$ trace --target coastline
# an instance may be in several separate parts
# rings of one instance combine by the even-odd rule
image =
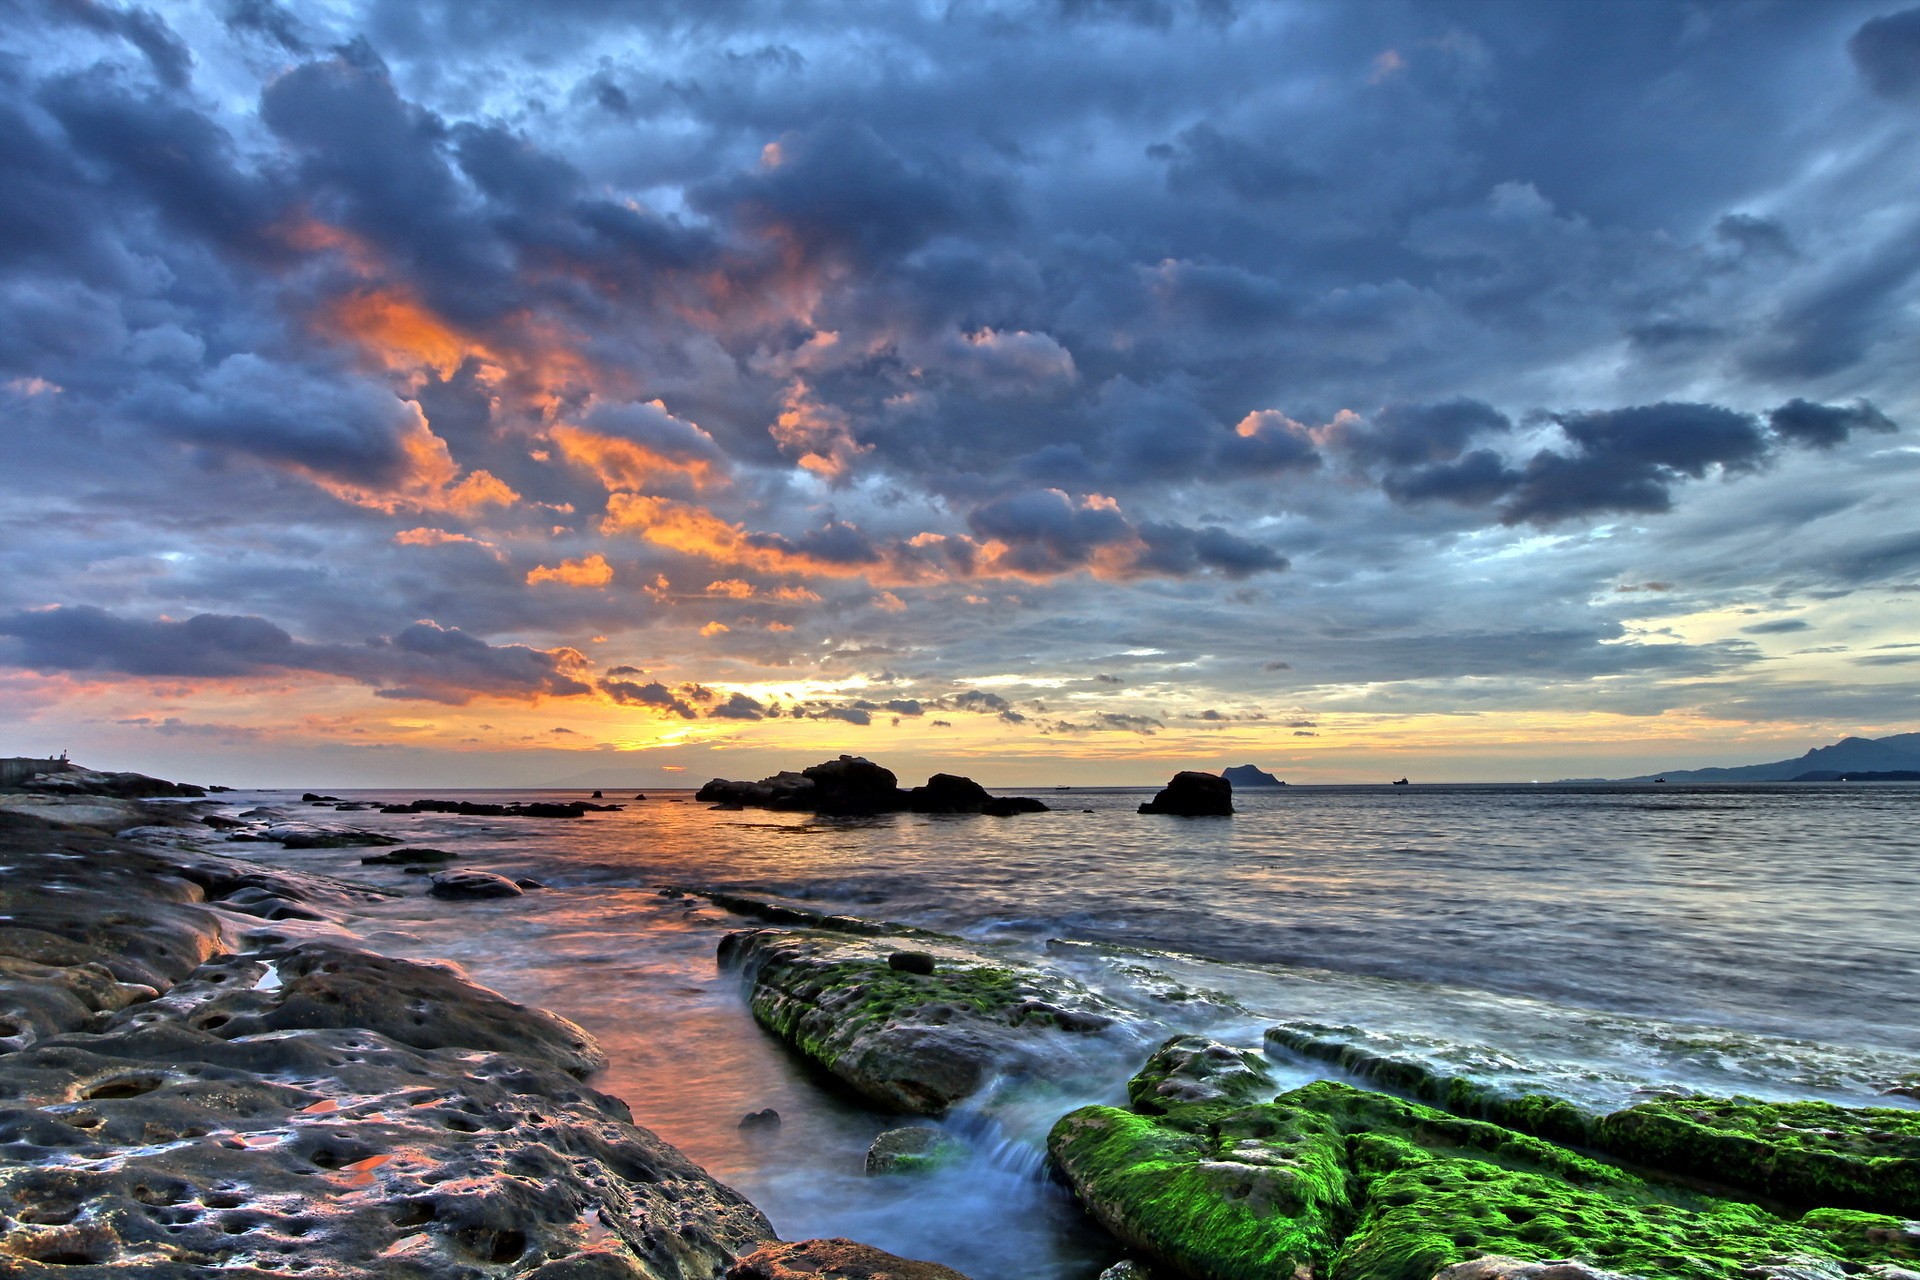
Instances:
[[[605,1057],[580,1026],[477,985],[454,966],[395,958],[353,928],[409,895],[352,879],[346,863],[401,841],[339,827],[302,827],[335,877],[205,851],[199,841],[246,836],[285,811],[253,809],[253,827],[181,803],[70,796],[0,816],[0,991],[31,1015],[0,1029],[0,1134],[11,1165],[0,1173],[0,1274],[269,1274],[599,1277],[848,1275],[957,1276],[841,1241],[775,1247],[768,1217],[585,1082]],[[1620,1115],[1492,1089],[1407,1058],[1359,1027],[1270,1028],[1263,1054],[1179,1031],[1177,1010],[1250,1014],[1217,992],[1161,986],[1148,1009],[1130,994],[948,934],[693,886],[658,890],[663,907],[697,896],[731,917],[705,935],[741,1002],[789,1055],[883,1114],[1051,1125],[1053,1168],[1122,1248],[1172,1274],[1217,1280],[1242,1274],[1244,1258],[1187,1237],[1180,1222],[1253,1194],[1265,1204],[1255,1235],[1321,1214],[1290,1266],[1303,1274],[1428,1280],[1491,1250],[1476,1241],[1412,1249],[1364,1228],[1380,1170],[1356,1159],[1354,1146],[1453,1125],[1487,1149],[1524,1148],[1552,1206],[1558,1183],[1602,1177],[1606,1213],[1640,1215],[1652,1196],[1705,1223],[1737,1210],[1753,1228],[1737,1239],[1709,1232],[1699,1247],[1749,1276],[1776,1254],[1896,1280],[1920,1247],[1920,1228],[1876,1213],[1915,1214],[1920,1197],[1899,1180],[1886,1200],[1831,1181],[1773,1140],[1740,1148],[1741,1126],[1801,1124],[1793,1104],[1735,1103],[1716,1130],[1701,1105]],[[1259,1172],[1276,1152],[1194,1146],[1193,1134],[1219,1128],[1224,1101],[1269,1108],[1288,1125],[1344,1134],[1325,1156],[1345,1188],[1310,1213]],[[1808,1103],[1819,1127],[1897,1159],[1874,1176],[1915,1177],[1910,1119]],[[1245,1062],[1261,1085],[1245,1098],[1217,1092],[1209,1063]],[[1650,1188],[1567,1161],[1575,1148],[1651,1171]],[[1082,1104],[1137,1068],[1125,1108]],[[1174,1179],[1178,1203],[1138,1194],[1142,1179]],[[384,865],[391,881],[418,886],[433,866]],[[1359,1256],[1400,1258],[1399,1271],[1352,1270]],[[1649,1254],[1633,1276],[1680,1275]],[[1592,1253],[1608,1240],[1541,1236]],[[42,819],[62,811],[91,825],[58,827]],[[1406,1158],[1459,1160],[1425,1147]]]

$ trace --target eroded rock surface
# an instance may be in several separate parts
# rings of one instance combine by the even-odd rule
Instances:
[[[323,922],[354,896],[381,892],[209,855],[136,846],[80,829],[0,816],[0,1058],[0,1274],[12,1276],[305,1276],[455,1280],[514,1273],[552,1280],[708,1280],[773,1234],[751,1205],[632,1122],[625,1105],[580,1082],[601,1063],[598,1047],[575,1025],[475,986],[454,969],[370,955]],[[274,925],[296,911],[318,925]]]
[[[1086,1054],[1103,1038],[1112,1046],[1130,1044],[1135,1030],[1126,1013],[1070,978],[1028,966],[994,960],[933,935],[862,937],[812,930],[751,930],[727,935],[720,944],[720,961],[741,970],[755,1019],[808,1059],[884,1108],[936,1116],[1001,1074],[1070,1083],[1087,1070]],[[935,965],[931,974],[895,968],[889,959],[904,949],[930,955]]]

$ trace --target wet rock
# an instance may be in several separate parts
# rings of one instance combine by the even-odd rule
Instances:
[[[735,806],[813,812],[840,817],[906,811],[934,814],[1011,813],[1046,811],[1044,803],[1024,797],[995,798],[969,778],[937,773],[924,785],[908,791],[900,789],[894,773],[864,758],[844,755],[797,772],[785,771],[754,782],[713,779],[703,786],[694,798],[720,809]]]
[[[524,891],[542,890],[547,887],[544,883],[536,879],[528,877],[518,877],[513,880],[514,885]]]
[[[1505,1256],[1488,1256],[1449,1266],[1436,1274],[1433,1280],[1633,1280],[1616,1272],[1602,1270],[1574,1260],[1552,1260],[1541,1262],[1528,1262]]]
[[[777,1129],[783,1124],[780,1114],[775,1108],[766,1108],[743,1115],[736,1128],[745,1131],[765,1131]]]
[[[461,870],[433,874],[430,892],[434,897],[457,900],[469,900],[522,897],[523,889],[513,881],[497,874],[474,870]]]
[[[338,797],[310,792],[305,792],[301,798],[302,802],[310,804],[327,803],[336,803],[340,801]]]
[[[1133,1035],[1122,1011],[1070,978],[1027,965],[996,961],[958,947],[915,939],[938,963],[932,976],[901,972],[889,963],[898,942],[815,931],[754,930],[726,935],[720,946],[721,964],[740,969],[754,1017],[800,1054],[888,1110],[938,1115],[997,1077],[1045,1079],[1066,1087],[1093,1070],[1088,1058],[1102,1035],[1127,1044]]]
[[[1049,812],[1049,806],[1035,798],[1027,797],[991,797],[979,811],[986,816],[1004,817],[1027,813]]]
[[[1551,1141],[1590,1147],[1646,1167],[1719,1183],[1761,1197],[1794,1205],[1840,1207],[1920,1217],[1920,1113],[1909,1109],[1847,1107],[1825,1102],[1768,1102],[1750,1098],[1673,1097],[1651,1100],[1603,1116],[1550,1095],[1493,1087],[1446,1071],[1417,1058],[1374,1047],[1358,1030],[1296,1023],[1267,1030],[1266,1042],[1295,1054],[1335,1064],[1353,1074],[1458,1112],[1480,1116]]]
[[[352,1280],[470,1280],[488,1274],[535,1274],[554,1280],[707,1280],[773,1234],[757,1210],[646,1131],[633,1126],[625,1106],[579,1083],[600,1056],[578,1027],[469,984],[454,970],[373,956],[342,942],[271,943],[245,956],[224,951],[228,913],[271,900],[332,912],[378,894],[210,855],[190,858],[18,819],[0,818],[0,1015],[8,1030],[0,1054],[0,1275],[124,1275],[158,1280],[302,1273]],[[21,993],[40,998],[29,1027]]]
[[[328,828],[296,823],[276,823],[265,828],[260,834],[264,839],[282,844],[285,848],[299,850],[399,845],[403,842],[397,838],[378,833],[349,828]]]
[[[1159,1113],[1088,1106],[1063,1117],[1049,1137],[1050,1154],[1076,1196],[1110,1231],[1169,1270],[1186,1276],[1246,1278],[1295,1274],[1336,1275],[1345,1280],[1394,1280],[1437,1275],[1474,1260],[1603,1259],[1606,1267],[1642,1280],[1731,1280],[1781,1257],[1880,1264],[1889,1256],[1856,1248],[1845,1255],[1816,1224],[1789,1222],[1755,1206],[1657,1184],[1569,1149],[1506,1128],[1331,1081],[1319,1081],[1266,1102],[1247,1102],[1252,1088],[1208,1089],[1238,1072],[1190,1037],[1164,1045],[1130,1092],[1151,1100]],[[1180,1101],[1181,1079],[1194,1085],[1194,1101]],[[1546,1280],[1546,1273],[1521,1272],[1527,1280]]]
[[[1176,1035],[1162,1044],[1128,1083],[1128,1097],[1134,1108],[1148,1114],[1163,1114],[1172,1107],[1197,1103],[1231,1103],[1243,1105],[1270,1098],[1275,1090],[1273,1077],[1257,1053],[1236,1050],[1202,1035]]]
[[[840,1238],[769,1244],[741,1259],[726,1273],[726,1280],[800,1280],[807,1277],[832,1277],[836,1280],[967,1280],[963,1274],[935,1263],[905,1259],[868,1246]]]
[[[409,866],[445,863],[455,860],[458,855],[449,851],[423,847],[396,849],[386,854],[369,856],[361,859],[362,865],[391,866]]]
[[[934,974],[936,966],[936,959],[931,953],[923,951],[897,951],[887,955],[888,968],[900,972],[919,974],[924,976]]]
[[[621,810],[620,804],[598,805],[585,801],[502,804],[431,799],[419,799],[407,803],[381,806],[381,812],[389,814],[435,813],[462,816],[547,818],[552,819],[578,819],[590,812],[611,812]]]
[[[1151,800],[1139,806],[1138,812],[1145,814],[1163,814],[1177,816],[1231,816],[1234,812],[1232,804],[1232,784],[1221,776],[1195,771],[1181,771]]]
[[[1125,1259],[1107,1268],[1099,1274],[1098,1280],[1156,1280],[1152,1271],[1142,1264],[1132,1259]]]
[[[869,1176],[923,1173],[952,1164],[964,1157],[965,1146],[944,1130],[927,1126],[913,1126],[889,1130],[878,1135],[868,1149],[865,1159],[865,1172]]]

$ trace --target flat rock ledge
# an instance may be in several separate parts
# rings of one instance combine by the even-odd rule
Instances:
[[[941,1264],[906,1259],[842,1238],[827,1238],[765,1246],[736,1263],[727,1273],[726,1280],[800,1280],[811,1277],[831,1277],[835,1280],[968,1280],[964,1275]]]
[[[1141,1027],[1129,1014],[1069,977],[979,953],[954,940],[922,932],[865,937],[822,929],[756,929],[727,934],[718,946],[721,965],[739,969],[754,1018],[805,1059],[884,1109],[937,1116],[997,1080],[1018,1080],[1070,1090],[1090,1074],[1098,1079],[1100,1059],[1140,1044]]]
[[[551,1280],[709,1280],[774,1236],[752,1205],[632,1120],[624,1104],[581,1083],[602,1061],[592,1038],[574,1024],[477,987],[454,969],[371,955],[328,921],[367,889],[195,852],[118,842],[99,831],[0,813],[0,1276],[141,1278],[305,1276],[343,1280],[456,1280],[509,1274]]]
[[[1049,1137],[1049,1153],[1065,1182],[1095,1218],[1164,1273],[1201,1280],[1330,1277],[1341,1280],[1836,1280],[1845,1275],[1878,1280],[1912,1280],[1920,1230],[1896,1218],[1829,1206],[1787,1216],[1642,1171],[1633,1171],[1514,1129],[1329,1080],[1273,1096],[1273,1082],[1256,1055],[1193,1036],[1175,1036],[1152,1056],[1129,1088],[1131,1107],[1085,1106],[1061,1118]]]

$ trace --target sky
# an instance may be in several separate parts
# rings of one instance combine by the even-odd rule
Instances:
[[[1920,9],[1873,0],[1586,4],[1212,0],[304,0],[0,0],[0,752],[69,752],[87,763],[239,785],[691,785],[860,753],[914,781],[939,768],[995,783],[1152,783],[1175,769],[1255,762],[1294,782],[1562,778],[1772,759],[1843,736],[1920,729],[1920,346]]]

